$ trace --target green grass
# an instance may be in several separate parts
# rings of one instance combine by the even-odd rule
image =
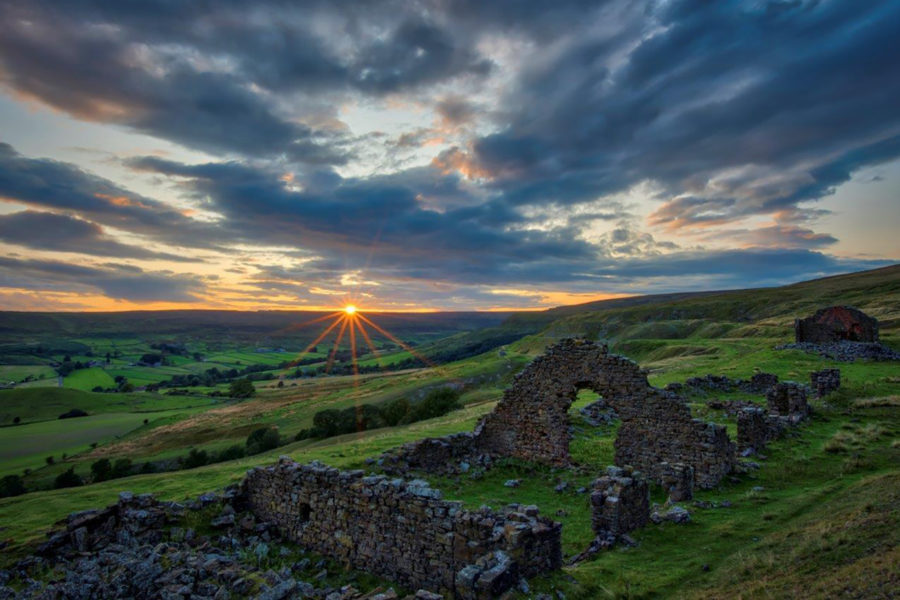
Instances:
[[[106,388],[115,387],[115,383],[114,378],[107,373],[103,368],[99,367],[91,367],[93,368],[81,369],[74,371],[64,379],[64,387],[86,391],[90,391],[96,387]]]

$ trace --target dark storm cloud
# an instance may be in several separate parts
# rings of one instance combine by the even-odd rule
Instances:
[[[265,239],[267,243],[297,245],[327,255],[341,255],[354,264],[364,264],[371,253],[380,269],[415,272],[423,262],[435,265],[433,274],[443,279],[459,275],[462,271],[483,269],[498,273],[516,265],[561,260],[589,261],[595,257],[595,249],[587,242],[552,231],[508,230],[505,226],[525,220],[501,202],[480,202],[463,189],[457,176],[444,175],[429,167],[362,179],[318,178],[319,185],[308,186],[302,191],[292,191],[275,174],[240,163],[217,163],[187,165],[152,157],[128,161],[134,168],[183,179],[193,194],[209,199],[211,208],[224,216],[230,228],[247,239]],[[457,203],[461,206],[441,212],[424,208],[423,200],[431,196],[443,198],[445,204]]]
[[[338,94],[352,91],[377,95],[401,91],[463,75],[482,76],[489,72],[492,64],[418,11],[335,6],[328,3],[287,4],[280,2],[237,3],[105,2],[11,2],[0,5],[3,34],[0,38],[0,73],[6,86],[81,118],[124,125],[136,130],[208,152],[277,157],[313,164],[344,164],[351,155],[340,132],[297,122],[305,116],[301,103],[277,94]],[[349,36],[353,43],[350,50],[334,43]]]
[[[168,301],[175,302],[195,302],[201,299],[197,296],[205,290],[201,279],[193,276],[176,274],[166,271],[145,271],[139,268],[127,265],[108,264],[100,267],[77,265],[54,261],[21,259],[10,257],[0,257],[0,287],[39,290],[71,291],[75,290],[96,292],[114,299],[138,302]]]
[[[673,200],[661,208],[654,221],[684,225],[712,220],[727,220],[779,210],[828,194],[858,168],[900,157],[900,115],[894,99],[900,95],[900,38],[900,5],[891,2],[709,3],[672,2],[648,12],[642,22],[657,25],[651,36],[639,27],[622,27],[635,36],[625,40],[614,37],[571,36],[554,58],[527,65],[503,103],[509,107],[503,130],[474,142],[475,163],[495,176],[493,185],[514,202],[579,202],[651,179],[663,185]]]
[[[72,213],[94,222],[151,237],[174,245],[213,248],[219,245],[221,232],[215,227],[192,220],[165,203],[134,193],[110,181],[87,172],[69,163],[47,159],[27,157],[16,152],[10,145],[0,142],[0,198],[32,207]],[[64,244],[61,238],[57,243]]]
[[[143,259],[158,259],[182,262],[198,262],[200,259],[152,251],[118,242],[110,238],[98,224],[87,221],[58,214],[27,210],[0,216],[0,241],[40,250],[77,253],[102,256]]]
[[[421,0],[414,2],[221,2],[13,1],[0,4],[0,81],[12,90],[83,119],[116,124],[217,155],[222,161],[191,165],[150,157],[130,161],[129,166],[159,175],[220,219],[200,223],[170,206],[62,162],[24,157],[0,144],[0,197],[28,206],[66,214],[68,234],[29,242],[15,230],[4,230],[14,243],[57,250],[78,245],[104,255],[112,242],[88,227],[113,227],[177,246],[226,250],[237,244],[285,248],[282,257],[304,259],[296,269],[259,266],[257,285],[273,291],[293,289],[297,282],[333,281],[368,264],[371,277],[406,283],[427,298],[419,284],[564,284],[575,290],[638,291],[645,282],[666,280],[669,290],[725,281],[736,286],[776,283],[881,264],[838,259],[816,251],[837,241],[834,235],[813,231],[811,221],[822,212],[808,206],[863,168],[900,157],[900,40],[900,4],[893,2],[633,2]],[[431,110],[435,120],[404,131],[356,137],[337,122],[339,106],[387,98]],[[370,143],[418,150],[441,131],[452,131],[455,148],[442,147],[431,165],[362,177],[340,177],[335,168],[358,159]],[[696,231],[699,240],[747,247],[739,251],[685,250],[639,230],[623,194],[648,181],[659,201],[647,222],[658,229]],[[112,281],[166,276],[127,271],[121,264],[62,279],[121,293]],[[588,221],[616,222],[607,234],[586,238]],[[774,222],[749,231],[742,218],[769,215]]]

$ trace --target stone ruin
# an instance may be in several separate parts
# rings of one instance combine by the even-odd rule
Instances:
[[[746,453],[761,452],[768,442],[780,436],[787,428],[796,426],[809,417],[811,409],[807,401],[806,387],[794,382],[782,382],[770,389],[766,396],[767,408],[752,406],[742,408],[737,414],[738,448]]]
[[[729,440],[724,426],[693,419],[686,403],[677,395],[652,387],[637,364],[621,356],[610,354],[606,346],[583,340],[567,339],[550,348],[516,376],[515,381],[492,412],[483,419],[474,432],[472,442],[477,452],[496,457],[512,457],[558,466],[570,465],[568,410],[580,389],[589,389],[601,395],[622,421],[615,444],[615,464],[631,465],[658,481],[662,474],[660,462],[683,463],[692,466],[696,485],[705,488],[714,487],[734,466],[734,446]]]
[[[590,498],[592,509],[592,528],[598,539],[610,541],[610,545],[615,539],[647,524],[650,518],[650,499],[648,482],[641,477],[639,473],[627,468],[609,467],[606,474],[593,482]]]
[[[878,321],[855,308],[847,306],[834,306],[819,310],[813,315],[809,317],[795,320],[794,326],[796,343],[802,343],[825,344],[844,341],[859,342],[879,342]]]
[[[692,467],[681,463],[671,463],[664,462],[660,463],[661,477],[661,485],[668,495],[668,499],[670,503],[687,501],[693,499],[693,481],[694,479]]]
[[[825,369],[810,373],[810,382],[812,390],[815,392],[817,398],[821,398],[834,391],[838,390],[841,385],[841,373],[839,369]]]
[[[283,458],[275,466],[250,470],[241,487],[241,496],[256,516],[274,524],[288,539],[349,566],[388,578],[404,586],[424,588],[462,599],[495,597],[518,583],[519,579],[559,568],[562,563],[560,524],[539,516],[537,507],[512,505],[503,514],[484,508],[477,511],[464,511],[459,502],[443,500],[439,491],[418,480],[390,479],[382,475],[367,476],[361,471],[344,472],[320,464],[302,465]]]
[[[483,418],[473,432],[412,442],[383,454],[378,462],[387,473],[402,474],[411,471],[447,474],[463,472],[472,466],[489,467],[497,458],[510,457],[561,467],[570,465],[569,442],[570,436],[568,410],[580,389],[589,389],[602,396],[604,410],[613,411],[622,421],[615,444],[615,464],[633,466],[658,482],[662,478],[662,462],[688,464],[692,469],[695,485],[704,488],[714,487],[735,465],[735,446],[729,439],[724,426],[693,419],[685,401],[676,394],[651,386],[638,365],[624,357],[609,353],[606,346],[583,340],[566,339],[551,347],[519,373],[491,414]]]
[[[753,374],[749,380],[728,378],[728,376],[710,374],[700,377],[690,377],[682,383],[676,382],[667,384],[664,389],[676,393],[701,393],[717,392],[726,393],[738,391],[749,393],[764,394],[778,382],[778,376],[770,373],[760,372]]]
[[[807,399],[806,387],[793,382],[783,382],[770,389],[766,396],[767,405],[770,415],[785,418],[794,425],[806,419],[810,413],[810,409]]]

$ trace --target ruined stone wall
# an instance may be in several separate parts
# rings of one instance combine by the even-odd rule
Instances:
[[[770,415],[785,418],[794,424],[806,419],[811,411],[807,401],[806,388],[794,382],[782,382],[773,387],[766,395],[768,410]]]
[[[569,465],[569,429],[567,412],[579,389],[590,389],[600,394],[623,420],[615,444],[617,465],[633,465],[653,479],[660,480],[660,462],[684,463],[693,467],[695,482],[701,487],[712,487],[732,469],[735,460],[734,446],[728,438],[725,427],[693,419],[686,403],[676,395],[651,386],[637,364],[623,357],[610,354],[605,346],[582,340],[568,339],[550,348],[518,375],[494,411],[483,419],[475,433],[474,444],[477,452],[498,456],[508,456],[560,466]]]
[[[515,584],[519,575],[529,577],[561,566],[560,525],[538,515],[534,506],[502,514],[486,510],[473,512],[463,511],[460,503],[443,500],[439,491],[432,489],[423,481],[406,481],[379,476],[364,476],[362,471],[344,472],[318,464],[302,465],[283,459],[276,466],[251,470],[242,484],[242,495],[249,507],[258,517],[275,523],[285,536],[303,546],[356,568],[380,575],[409,587],[421,587],[460,598],[488,597],[510,580]]]
[[[650,517],[650,501],[648,484],[637,471],[615,467],[608,467],[606,475],[594,481],[591,495],[592,517],[592,529],[597,536],[620,536],[647,524]]]
[[[763,408],[757,407],[746,407],[739,411],[737,415],[737,440],[738,448],[742,450],[748,450],[754,452],[758,452],[762,451],[766,444],[771,438],[771,430],[769,426],[767,412]]]
[[[491,462],[490,455],[472,453],[474,434],[466,432],[438,438],[427,438],[411,442],[383,453],[378,461],[378,465],[384,472],[394,475],[405,475],[411,471],[419,471],[428,473],[449,475],[468,471],[471,466],[489,467]]]
[[[661,475],[661,485],[668,495],[669,502],[683,502],[693,499],[693,481],[694,479],[692,467],[681,463],[668,463],[664,462],[660,463]]]
[[[879,338],[878,333],[878,321],[855,308],[847,306],[834,306],[819,310],[813,316],[795,320],[795,341],[800,344],[805,342],[820,344],[843,341],[866,342],[877,342]]]
[[[811,388],[815,391],[817,398],[821,398],[830,393],[839,389],[841,384],[841,374],[839,369],[823,369],[823,370],[811,372],[810,377]]]

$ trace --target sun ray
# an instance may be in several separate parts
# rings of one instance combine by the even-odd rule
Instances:
[[[342,311],[339,311],[330,313],[302,323],[293,324],[275,332],[273,335],[277,335],[287,333],[304,327],[324,321],[331,318],[337,317],[343,315]]]
[[[361,320],[357,320],[357,326],[366,343],[372,352],[376,359],[376,363],[379,367],[382,366],[380,362],[380,352],[376,348],[373,343]]]
[[[340,318],[341,326],[326,365],[326,373],[329,373],[334,363],[335,357],[349,321],[349,317],[346,315]]]
[[[357,360],[356,345],[355,324],[358,320],[352,316],[349,319],[349,330],[351,349],[351,356],[353,372],[355,377],[358,377],[359,373]]]
[[[385,330],[363,315],[359,314],[359,318],[363,320],[377,331],[399,345],[404,349],[417,358],[425,364],[431,367],[438,367],[434,363],[419,353],[397,337]]]
[[[341,317],[339,313],[335,313],[338,318],[332,323],[313,341],[292,361],[290,366],[294,366],[309,352],[329,334],[340,322]]]

